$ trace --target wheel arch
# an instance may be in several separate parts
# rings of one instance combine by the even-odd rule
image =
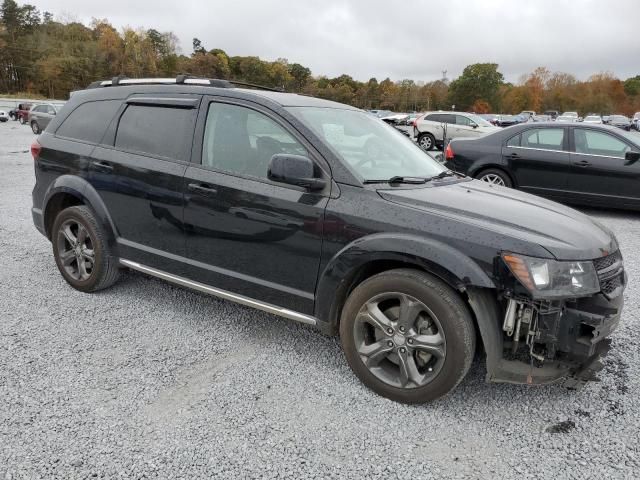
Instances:
[[[103,201],[92,185],[84,179],[80,177],[72,175],[64,175],[57,178],[47,191],[44,197],[43,208],[43,222],[47,238],[51,239],[51,230],[56,217],[60,211],[71,206],[78,205],[85,205],[91,208],[95,214],[98,220],[107,233],[110,247],[116,249],[116,242],[117,232],[114,224]]]
[[[398,268],[413,268],[434,275],[459,292],[463,292],[470,286],[489,288],[495,288],[493,282],[477,263],[459,251],[441,242],[409,235],[375,234],[355,241],[344,248],[331,259],[320,275],[316,292],[315,316],[319,320],[318,325],[322,330],[330,334],[337,334],[341,311],[348,296],[354,288],[368,278],[379,273]]]

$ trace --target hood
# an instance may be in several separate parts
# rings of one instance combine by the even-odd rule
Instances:
[[[491,231],[499,235],[538,245],[560,260],[585,260],[598,258],[618,250],[615,237],[608,229],[593,221],[590,217],[564,205],[509,188],[491,185],[477,180],[458,182],[434,183],[422,188],[402,188],[378,190],[379,194],[388,201],[403,204],[435,215],[444,216]],[[526,254],[528,252],[513,252]]]
[[[492,133],[497,131],[501,131],[504,129],[503,128],[495,126],[479,126],[478,129],[483,132],[490,133]]]

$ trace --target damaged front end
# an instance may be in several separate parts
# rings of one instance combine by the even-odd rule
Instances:
[[[503,283],[497,303],[476,292],[469,292],[469,298],[478,319],[487,355],[488,380],[494,382],[541,384],[562,381],[568,388],[579,388],[586,382],[595,378],[595,374],[604,367],[599,360],[608,352],[610,344],[608,337],[619,324],[623,303],[623,296],[626,280],[621,253],[617,252],[590,262],[566,262],[558,267],[559,262],[504,254],[496,263],[496,273]],[[497,341],[487,340],[487,321],[481,321],[480,315],[490,315],[494,320],[489,324]],[[549,272],[564,278],[555,281],[550,277]],[[501,318],[496,327],[496,318]]]

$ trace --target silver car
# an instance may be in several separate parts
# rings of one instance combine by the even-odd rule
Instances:
[[[29,111],[28,118],[28,122],[31,127],[34,134],[40,134],[47,126],[54,117],[55,117],[62,106],[62,104],[45,103],[47,104],[40,104],[35,106]]]
[[[501,128],[493,125],[484,119],[477,115],[463,112],[429,112],[415,121],[413,130],[414,136],[418,144],[425,150],[430,150],[437,146],[441,148],[444,143],[445,135],[447,140],[464,137],[471,138],[476,138],[491,133],[502,130]]]

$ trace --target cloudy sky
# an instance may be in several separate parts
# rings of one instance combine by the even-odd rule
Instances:
[[[467,64],[479,62],[495,62],[508,80],[513,81],[538,66],[574,74],[580,78],[602,71],[611,71],[622,79],[640,74],[640,0],[417,0],[402,2],[383,0],[199,0],[111,0],[98,2],[83,0],[29,0],[41,10],[50,11],[60,18],[89,22],[92,17],[109,19],[116,27],[131,26],[173,31],[180,39],[183,53],[190,54],[192,37],[200,38],[207,49],[222,48],[230,55],[254,55],[271,60],[282,57],[309,67],[315,75],[336,76],[345,72],[362,81],[371,77],[430,81],[442,77],[441,70],[447,70],[449,79],[458,76]]]

